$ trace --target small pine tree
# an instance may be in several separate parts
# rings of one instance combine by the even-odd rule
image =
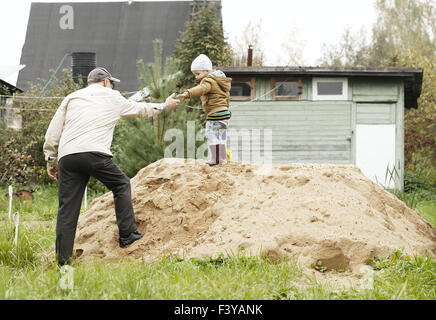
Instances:
[[[230,66],[233,55],[231,49],[224,36],[223,32],[222,21],[218,18],[219,16],[217,9],[212,3],[199,5],[196,11],[191,14],[191,19],[185,24],[186,30],[182,32],[180,38],[177,40],[174,53],[174,57],[178,60],[180,69],[184,75],[181,84],[185,87],[193,85],[194,81],[190,68],[192,61],[200,54],[206,54],[211,60],[214,66]]]
[[[196,128],[200,127],[199,119],[200,117],[200,111],[189,109],[188,110],[185,103],[180,103],[176,109],[168,112],[164,112],[153,118],[136,118],[122,119],[116,126],[112,148],[115,161],[126,174],[127,176],[132,177],[142,168],[164,157],[165,148],[171,143],[164,140],[166,130],[174,128],[182,130],[184,134],[185,140],[184,145],[186,150],[187,125],[187,121],[196,121]],[[154,51],[155,53],[154,62],[145,64],[142,60],[138,60],[137,64],[140,75],[141,85],[141,89],[146,88],[150,91],[149,101],[153,103],[164,102],[166,98],[177,90],[177,85],[180,81],[181,72],[178,69],[176,62],[173,58],[167,58],[162,69],[162,40],[154,40]]]

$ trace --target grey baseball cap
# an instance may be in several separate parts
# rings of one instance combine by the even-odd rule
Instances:
[[[114,82],[120,82],[120,80],[116,78],[112,77],[112,76],[105,68],[101,67],[98,67],[94,69],[88,74],[88,82],[100,82],[106,79],[108,79]]]

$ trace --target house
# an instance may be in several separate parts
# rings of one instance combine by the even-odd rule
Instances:
[[[310,67],[227,67],[221,68],[232,80],[231,99],[230,106],[232,114],[228,136],[228,145],[232,152],[234,158],[246,161],[257,162],[253,157],[253,151],[259,151],[264,156],[269,156],[272,163],[293,163],[297,162],[316,163],[351,164],[358,166],[366,176],[375,182],[390,188],[403,189],[404,157],[404,108],[418,108],[417,100],[421,92],[423,70],[419,68],[332,68]],[[241,152],[240,141],[242,136],[242,149],[251,148],[251,152]]]
[[[32,3],[28,23],[26,37],[22,52],[21,63],[27,66],[19,73],[17,85],[24,90],[29,89],[29,82],[33,82],[40,78],[48,80],[51,76],[50,70],[58,71],[65,68],[71,70],[76,81],[79,75],[86,76],[96,65],[105,67],[116,77],[121,79],[121,83],[117,84],[117,90],[130,92],[137,91],[140,86],[139,75],[137,68],[137,60],[141,59],[146,63],[154,61],[153,40],[158,39],[162,40],[163,60],[172,55],[176,40],[185,29],[185,22],[190,19],[190,15],[198,7],[195,1],[126,1],[122,2],[72,2]],[[221,12],[221,1],[209,1]]]
[[[0,121],[7,127],[17,129],[21,129],[21,118],[16,111],[12,109],[13,105],[13,96],[18,93],[22,93],[23,90],[1,79],[0,80]]]

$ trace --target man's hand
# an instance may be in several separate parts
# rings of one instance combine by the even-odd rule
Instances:
[[[183,101],[188,98],[188,95],[185,93],[177,95],[177,98],[182,98],[182,102]]]
[[[174,100],[175,93],[172,94],[172,95],[167,98],[165,102],[166,108],[166,110],[172,110],[176,108],[180,102],[179,100],[175,99]]]
[[[49,168],[48,167],[47,172],[49,176],[52,180],[57,181],[57,178],[58,168]]]

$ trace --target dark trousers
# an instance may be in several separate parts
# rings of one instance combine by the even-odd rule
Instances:
[[[85,188],[91,175],[103,183],[107,188],[113,192],[116,217],[120,237],[126,237],[132,232],[137,230],[131,199],[131,191],[130,180],[119,168],[113,161],[111,156],[102,153],[94,152],[85,152],[68,155],[63,157],[59,161],[58,184],[58,199],[59,203],[56,228],[56,251],[58,263],[62,265],[69,263],[72,256],[75,235],[83,196]]]

